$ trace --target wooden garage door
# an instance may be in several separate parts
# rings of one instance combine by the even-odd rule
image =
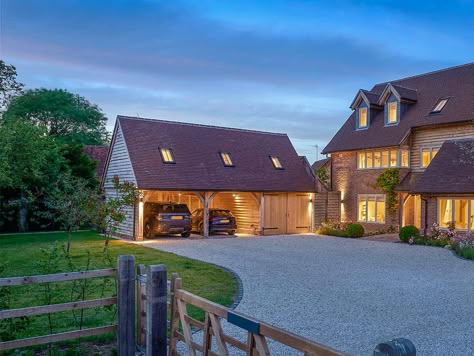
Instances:
[[[311,227],[311,223],[310,198],[309,194],[297,193],[288,193],[287,214],[287,233],[303,233],[310,232]]]
[[[281,193],[279,194],[264,194],[264,235],[284,234],[287,233],[287,193]]]

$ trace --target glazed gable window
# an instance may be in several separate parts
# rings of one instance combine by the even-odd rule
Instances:
[[[438,226],[447,228],[454,224],[455,229],[466,230],[474,231],[474,197],[469,199],[453,198],[455,199],[443,198],[438,198]]]
[[[409,151],[405,149],[393,149],[391,150],[374,150],[358,152],[357,157],[357,169],[370,169],[393,168],[409,168]]]
[[[398,123],[398,105],[396,101],[392,101],[394,102],[389,102],[387,105],[388,110],[387,117],[387,124],[394,124]]]
[[[366,195],[358,195],[358,222],[379,223],[385,223],[385,194],[368,194]]]
[[[366,107],[359,107],[357,113],[357,128],[359,129],[363,129],[368,127],[368,108]]]

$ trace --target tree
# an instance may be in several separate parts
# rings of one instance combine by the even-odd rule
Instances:
[[[88,187],[93,188],[98,188],[99,182],[95,174],[97,165],[97,161],[92,159],[84,153],[84,146],[81,144],[66,144],[62,145],[60,150],[61,154],[65,159],[70,171],[71,175],[75,177],[82,178],[87,181]]]
[[[92,217],[95,213],[94,208],[96,207],[96,203],[100,198],[96,190],[90,188],[88,181],[82,178],[75,177],[69,174],[64,174],[59,177],[55,188],[46,199],[46,206],[54,211],[55,220],[60,223],[63,229],[67,231],[68,237],[66,252],[69,255],[71,244],[72,233],[77,230],[82,226],[92,221]]]
[[[0,126],[0,190],[7,190],[10,196],[15,196],[13,203],[17,205],[19,209],[18,226],[20,231],[28,231],[28,208],[31,203],[40,197],[46,196],[60,172],[65,166],[64,160],[59,153],[59,148],[51,138],[46,134],[46,130],[40,126],[36,126],[29,122],[20,120],[11,120]]]
[[[13,119],[22,119],[27,120],[37,125],[44,125],[47,129],[48,134],[63,143],[80,143],[88,145],[100,145],[105,144],[108,136],[106,128],[107,119],[101,109],[84,98],[76,94],[71,93],[65,90],[57,89],[52,90],[46,89],[36,89],[27,91],[22,95],[17,97],[12,100],[3,116],[3,120],[6,121]]]
[[[109,242],[111,237],[116,234],[120,225],[126,218],[126,214],[125,209],[128,207],[133,207],[136,201],[139,197],[139,193],[134,184],[134,183],[126,181],[120,182],[117,176],[112,180],[115,193],[116,193],[114,197],[109,196],[106,199],[97,201],[98,205],[97,205],[94,223],[100,230],[104,232],[105,238],[103,253],[106,254],[108,250]]]
[[[329,182],[329,177],[327,169],[325,166],[323,166],[316,170],[315,173],[316,175],[323,184],[327,186]]]
[[[4,61],[0,60],[0,109],[5,108],[13,97],[18,95],[22,92],[23,84],[17,82],[16,78],[17,76],[16,68],[12,65],[7,65]]]

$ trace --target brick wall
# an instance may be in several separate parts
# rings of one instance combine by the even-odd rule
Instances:
[[[341,221],[346,222],[357,222],[357,200],[359,194],[384,194],[381,190],[375,187],[376,179],[385,169],[379,169],[357,170],[357,152],[342,152],[332,154],[331,158],[332,162],[332,169],[333,181],[332,190],[341,192]],[[398,229],[400,224],[399,208],[395,213],[386,213],[384,224],[376,223],[362,223],[366,231],[386,230],[391,227]],[[401,179],[408,173],[408,169],[399,169]]]

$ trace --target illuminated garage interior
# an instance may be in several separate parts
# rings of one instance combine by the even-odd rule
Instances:
[[[208,209],[214,208],[230,210],[237,220],[237,233],[256,235],[263,235],[305,233],[312,231],[313,225],[312,213],[313,209],[312,205],[313,193],[287,193],[283,192],[277,193],[245,192],[196,192],[154,191],[148,190],[143,192],[141,201],[137,210],[136,227],[135,237],[139,240],[143,239],[143,226],[144,222],[143,205],[148,202],[173,202],[186,204],[191,212],[199,208],[205,208],[207,202]],[[208,219],[204,219],[204,237],[209,235]]]

